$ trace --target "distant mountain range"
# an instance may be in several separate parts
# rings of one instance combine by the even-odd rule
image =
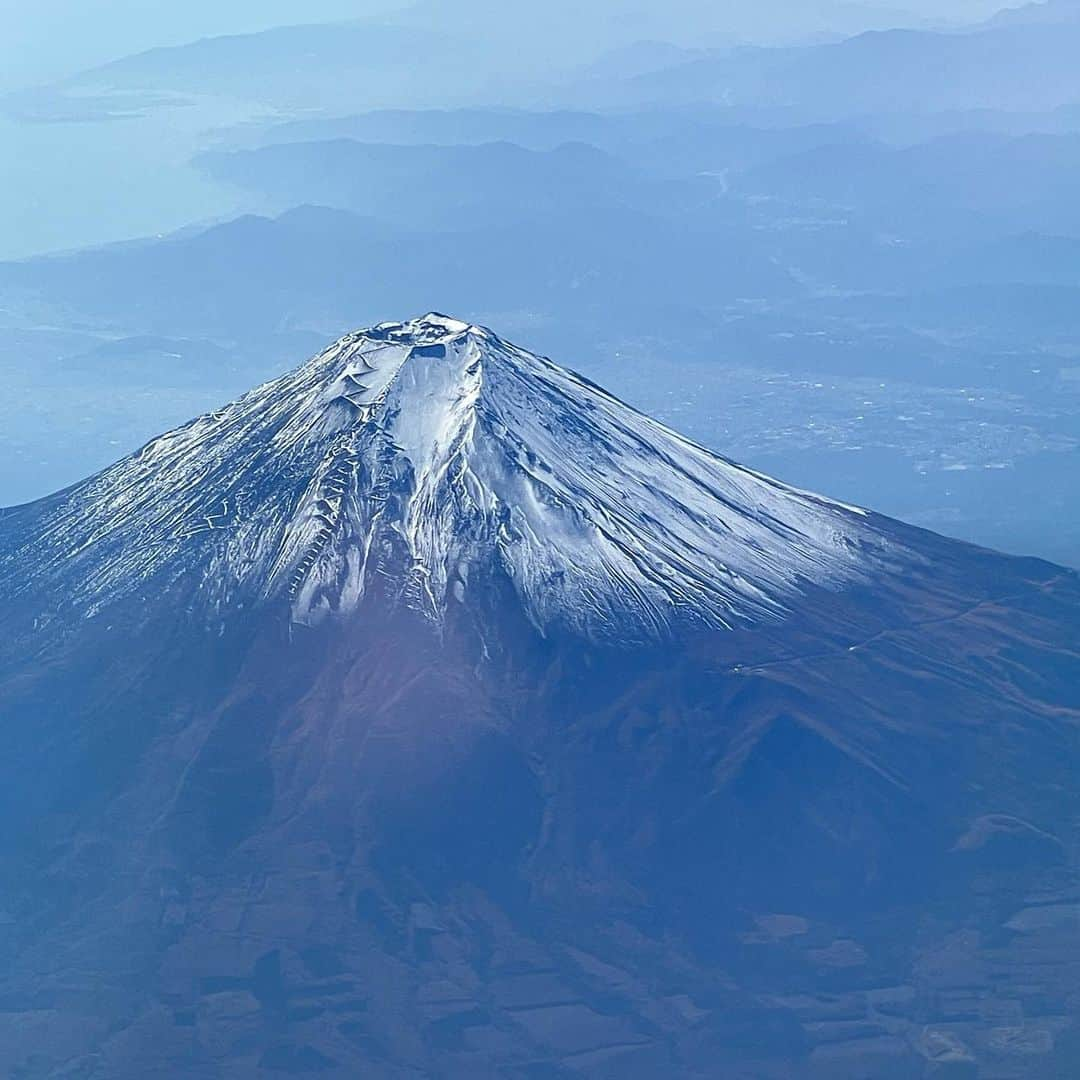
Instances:
[[[930,29],[917,17],[871,12],[834,23],[851,27],[813,43],[800,43],[795,7],[789,44],[741,47],[732,37],[733,19],[723,20],[724,34],[704,30],[724,17],[695,4],[680,17],[641,10],[613,22],[598,10],[591,18],[570,4],[564,5],[578,32],[552,49],[552,12],[533,21],[517,12],[508,20],[496,5],[476,4],[449,17],[440,9],[418,7],[394,19],[284,27],[257,33],[211,38],[122,58],[66,80],[54,90],[75,102],[89,94],[143,94],[149,107],[167,106],[174,95],[234,98],[286,111],[333,110],[350,101],[357,111],[408,106],[439,108],[495,100],[508,104],[595,106],[599,105],[720,103],[726,106],[784,108],[806,119],[851,118],[876,112],[914,112],[975,109],[1040,110],[1080,101],[1080,82],[1072,62],[1080,36],[1080,16],[1072,0],[1009,9],[985,23]],[[702,32],[674,43],[663,39],[663,27],[700,25]],[[1039,78],[1031,78],[1030,58],[1038,56]],[[822,26],[821,10],[810,21]]]
[[[1003,27],[1025,25],[1062,25],[1080,21],[1080,3],[1076,0],[1042,0],[1042,2],[1028,3],[1013,7],[1006,7],[988,20],[986,25],[993,27]]]
[[[786,107],[804,118],[846,117],[878,112],[890,113],[986,108],[1032,110],[1076,103],[1080,96],[1080,79],[1071,60],[1080,41],[1080,17],[1058,21],[1018,20],[962,31],[891,30],[870,32],[835,43],[782,49],[747,49],[727,52],[636,77],[614,91],[625,101],[716,102],[737,106],[764,105]],[[1038,56],[1039,78],[1031,78],[1031,58]]]

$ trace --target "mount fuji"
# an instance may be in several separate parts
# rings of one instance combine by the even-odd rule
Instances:
[[[492,332],[432,314],[407,324],[388,324],[350,335],[297,370],[160,439],[96,477],[10,518],[16,545],[7,557],[17,594],[39,587],[66,600],[60,619],[89,613],[146,586],[188,589],[178,601],[218,619],[241,605],[288,597],[293,619],[303,624],[354,611],[377,576],[406,604],[440,621],[449,603],[471,603],[477,580],[506,579],[538,630],[559,627],[588,636],[642,639],[666,634],[682,623],[727,627],[781,615],[806,584],[836,587],[903,559],[900,547],[868,522],[865,514],[791,489],[718,458],[615,400],[582,378],[499,340]]]
[[[1080,582],[1071,570],[974,548],[780,483],[694,445],[581,377],[475,326],[433,314],[350,334],[292,372],[158,439],[96,476],[38,502],[0,511],[0,821],[0,1071],[13,1077],[593,1077],[1065,1077],[1080,1059]]]

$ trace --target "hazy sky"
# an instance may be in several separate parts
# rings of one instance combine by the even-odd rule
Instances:
[[[159,45],[178,44],[200,37],[245,32],[291,23],[325,21],[385,13],[409,7],[413,0],[190,0],[174,3],[147,0],[0,0],[0,91],[47,81],[110,59]],[[921,18],[974,18],[1008,4],[1010,0],[872,0],[863,3],[840,0],[665,0],[664,4],[639,0],[576,0],[572,3],[547,3],[542,9],[567,22],[565,32],[573,33],[575,20],[583,19],[595,26],[610,19],[639,30],[642,35],[684,40],[704,27],[718,35],[726,32],[742,36],[786,39],[818,29],[854,29],[893,20],[899,23]],[[505,22],[517,11],[537,11],[510,0],[421,0],[420,5],[442,22],[482,20],[491,12]]]

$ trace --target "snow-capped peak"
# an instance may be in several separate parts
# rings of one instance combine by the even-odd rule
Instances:
[[[0,525],[0,594],[63,578],[65,597],[88,614],[151,585],[188,583],[194,608],[221,613],[268,599],[289,598],[293,618],[301,623],[354,612],[374,581],[398,600],[440,620],[451,605],[479,602],[495,578],[510,582],[530,618],[541,630],[555,625],[594,637],[662,635],[684,620],[718,627],[781,615],[808,584],[835,588],[860,577],[890,544],[861,512],[795,490],[719,458],[620,402],[572,372],[502,341],[488,330],[431,313],[407,323],[386,323],[346,336],[300,368],[167,435],[79,486],[16,512]]]

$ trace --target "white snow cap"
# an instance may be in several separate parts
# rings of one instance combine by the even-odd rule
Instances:
[[[452,604],[471,604],[494,575],[510,581],[531,621],[542,630],[556,625],[594,638],[662,636],[682,621],[721,627],[781,616],[808,584],[838,589],[885,558],[890,542],[862,512],[783,485],[712,454],[615,399],[580,376],[464,322],[431,313],[406,323],[385,323],[347,336],[294,371],[147,445],[143,450],[41,507],[55,519],[47,549],[35,552],[37,571],[82,564],[72,579],[73,596],[90,611],[160,575],[198,580],[199,596],[215,611],[281,596],[290,597],[294,620],[305,622],[355,611],[375,576],[402,601],[439,620]]]

